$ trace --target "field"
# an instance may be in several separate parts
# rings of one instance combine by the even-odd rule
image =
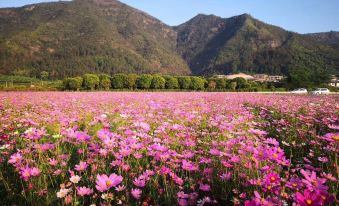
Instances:
[[[288,205],[313,206],[338,204],[338,191],[339,111],[338,96],[302,96],[263,94],[225,93],[205,93],[201,92],[181,93],[122,93],[100,92],[95,93],[31,92],[0,93],[0,205],[201,205],[244,205],[248,206],[271,205]]]

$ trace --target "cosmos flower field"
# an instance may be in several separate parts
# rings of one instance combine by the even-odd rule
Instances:
[[[112,93],[108,92],[88,93],[64,93],[60,92],[28,93],[0,93],[0,205],[201,205],[244,205],[248,206],[275,205],[313,206],[338,204],[337,196],[338,192],[339,111],[338,96],[305,96],[232,93]]]

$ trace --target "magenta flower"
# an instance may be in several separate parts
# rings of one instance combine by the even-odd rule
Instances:
[[[24,133],[26,138],[33,140],[37,140],[39,139],[46,134],[46,130],[44,128],[40,129],[34,128],[29,128],[29,129],[24,132],[26,133]]]
[[[140,199],[142,192],[141,190],[136,188],[137,189],[132,189],[131,192],[132,196],[136,199]]]
[[[27,167],[25,168],[24,168],[20,171],[20,175],[23,180],[28,181],[28,180],[31,176],[31,169]]]
[[[77,187],[77,191],[78,195],[83,196],[87,196],[92,194],[93,192],[94,191],[90,188],[84,187]]]
[[[101,175],[97,175],[96,184],[96,189],[101,192],[104,192],[108,190],[113,187],[117,186],[118,185],[122,182],[123,178],[122,176],[119,176],[113,173],[109,177],[106,175],[105,174]]]
[[[270,148],[267,152],[267,156],[268,155],[270,159],[277,161],[278,163],[284,160],[284,152],[281,148],[277,147],[272,147],[274,148]]]
[[[326,179],[324,178],[317,178],[316,172],[312,171],[311,174],[310,174],[304,170],[301,170],[300,172],[304,177],[306,179],[302,179],[302,181],[306,186],[309,190],[313,191],[316,190],[323,191],[327,191],[328,189],[328,187],[323,184],[326,183]]]
[[[191,162],[186,160],[182,160],[182,167],[184,170],[191,171],[196,171],[200,168],[197,167],[199,166]]]
[[[183,191],[177,193],[178,198],[182,198],[185,199],[189,198],[189,195],[184,193]]]
[[[83,142],[87,141],[91,139],[91,135],[90,137],[87,133],[78,131],[76,132],[75,133],[75,137],[79,142]]]
[[[211,190],[211,189],[210,185],[206,184],[200,184],[200,185],[199,189],[205,192],[207,192]]]
[[[275,185],[279,183],[280,179],[279,175],[277,173],[273,172],[270,173],[266,176],[265,181],[266,185]]]
[[[286,184],[286,186],[292,189],[294,189],[298,190],[302,188],[303,184],[300,178],[296,177],[292,177]]]
[[[319,206],[323,205],[321,196],[316,192],[312,192],[308,190],[304,190],[303,194],[302,194],[298,192],[296,193],[296,197],[297,203],[301,206]]]
[[[229,173],[224,173],[221,175],[220,176],[221,180],[226,181],[230,180],[232,177],[232,173],[228,172]]]
[[[178,205],[181,206],[187,206],[188,204],[188,203],[187,199],[178,199]]]

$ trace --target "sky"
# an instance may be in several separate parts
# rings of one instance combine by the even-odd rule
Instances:
[[[120,0],[120,1],[145,12],[159,19],[165,23],[172,26],[178,25],[190,19],[199,13],[206,14],[212,14],[223,17],[229,17],[242,14],[247,13],[258,19],[270,24],[276,25],[288,30],[301,33],[307,33],[331,31],[339,31],[339,0]],[[16,7],[34,3],[52,1],[50,0],[0,0],[0,7]]]

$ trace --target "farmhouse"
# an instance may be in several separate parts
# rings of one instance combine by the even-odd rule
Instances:
[[[329,83],[329,86],[335,87],[339,87],[339,80],[338,76],[334,75],[333,74]]]
[[[284,78],[284,76],[276,75],[271,76],[266,74],[255,74],[254,77],[255,81],[262,82],[279,82],[283,80]]]
[[[239,78],[243,78],[247,80],[251,80],[259,82],[279,82],[284,79],[284,76],[276,75],[258,74],[250,75],[242,73],[237,73],[239,74],[223,75],[216,75],[216,78],[223,78],[233,80],[231,79]]]

